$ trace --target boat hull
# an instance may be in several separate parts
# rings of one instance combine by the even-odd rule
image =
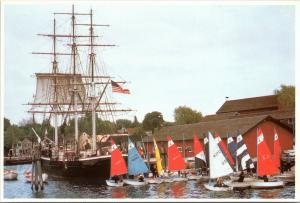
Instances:
[[[249,185],[251,185],[251,188],[256,189],[271,189],[280,188],[284,187],[284,182],[282,181],[266,182],[260,181],[256,181],[254,182],[253,182]]]
[[[207,190],[220,192],[225,191],[229,191],[233,190],[233,187],[228,186],[230,187],[214,187],[214,185],[207,183],[208,184],[204,184],[204,186]]]
[[[106,180],[106,184],[111,187],[122,187],[124,184],[124,182],[117,182],[117,183],[113,180]]]
[[[147,185],[149,183],[146,181],[140,182],[140,181],[132,179],[124,179],[124,181],[123,179],[124,183],[128,185],[139,186]]]
[[[202,179],[202,175],[191,175],[187,177],[189,181],[190,180],[198,180]]]
[[[17,180],[17,178],[18,174],[13,172],[9,173],[4,174],[4,180]]]
[[[147,181],[149,184],[159,184],[163,182],[164,181],[160,178],[148,178]]]
[[[99,178],[103,180],[109,179],[110,175],[110,163],[111,157],[109,156],[99,156],[97,157],[91,157],[83,159],[80,159],[76,161],[66,161],[50,160],[50,158],[44,157],[41,158],[42,166],[43,171],[49,174],[50,176],[55,177],[92,177]]]

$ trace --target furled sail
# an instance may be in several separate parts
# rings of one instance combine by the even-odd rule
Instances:
[[[36,73],[37,83],[36,88],[36,92],[34,100],[34,104],[39,105],[52,104],[56,103],[63,104],[67,104],[72,102],[73,93],[72,92],[73,88],[76,87],[79,97],[79,101],[84,101],[86,96],[85,88],[83,82],[82,78],[80,74],[72,75],[74,74],[67,74],[61,73],[57,74],[47,73]]]

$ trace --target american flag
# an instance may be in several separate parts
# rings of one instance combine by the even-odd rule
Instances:
[[[112,92],[122,93],[126,94],[130,94],[130,93],[129,89],[124,89],[119,85],[118,84],[118,83],[111,80],[112,90]]]

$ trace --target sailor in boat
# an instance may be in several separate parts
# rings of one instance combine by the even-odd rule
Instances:
[[[268,182],[268,178],[265,174],[263,177],[264,182]]]
[[[138,178],[139,183],[140,182],[144,182],[144,177],[141,173]]]
[[[115,177],[114,175],[111,179],[115,181],[115,183],[122,182],[123,180],[122,181],[122,176],[121,176],[116,175]]]
[[[221,178],[217,178],[216,185],[215,183],[214,187],[230,187],[228,185],[224,184],[223,179]]]
[[[244,177],[244,171],[241,171],[240,175],[239,176],[239,180],[238,178],[237,182],[243,182],[244,180],[245,175]]]

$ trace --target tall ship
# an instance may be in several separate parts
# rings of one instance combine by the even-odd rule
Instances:
[[[99,56],[97,53],[102,48],[111,47],[116,45],[99,43],[99,37],[96,33],[96,28],[106,27],[110,25],[96,24],[94,21],[92,8],[88,13],[75,12],[73,4],[71,12],[54,13],[53,26],[53,33],[37,34],[51,40],[52,47],[52,51],[44,52],[33,52],[33,54],[44,55],[49,55],[51,59],[51,65],[49,72],[35,73],[36,79],[36,90],[33,101],[29,103],[30,107],[28,111],[30,114],[48,118],[54,128],[54,134],[53,139],[47,138],[48,144],[43,143],[41,159],[42,165],[42,169],[50,175],[67,177],[88,176],[108,178],[110,174],[110,163],[111,155],[107,151],[105,154],[97,144],[96,125],[97,119],[114,121],[117,114],[132,111],[131,109],[120,107],[120,103],[112,101],[112,92],[129,94],[129,90],[121,88],[126,81],[120,81],[108,75],[102,62],[97,60]],[[91,141],[89,150],[82,149],[79,138],[83,131],[79,126],[79,120],[84,117],[90,118],[91,128]],[[69,120],[72,120],[74,127],[72,134],[72,142],[67,143],[62,133]],[[57,19],[61,19],[63,22],[56,23]],[[127,152],[125,151],[122,156],[127,157]]]

